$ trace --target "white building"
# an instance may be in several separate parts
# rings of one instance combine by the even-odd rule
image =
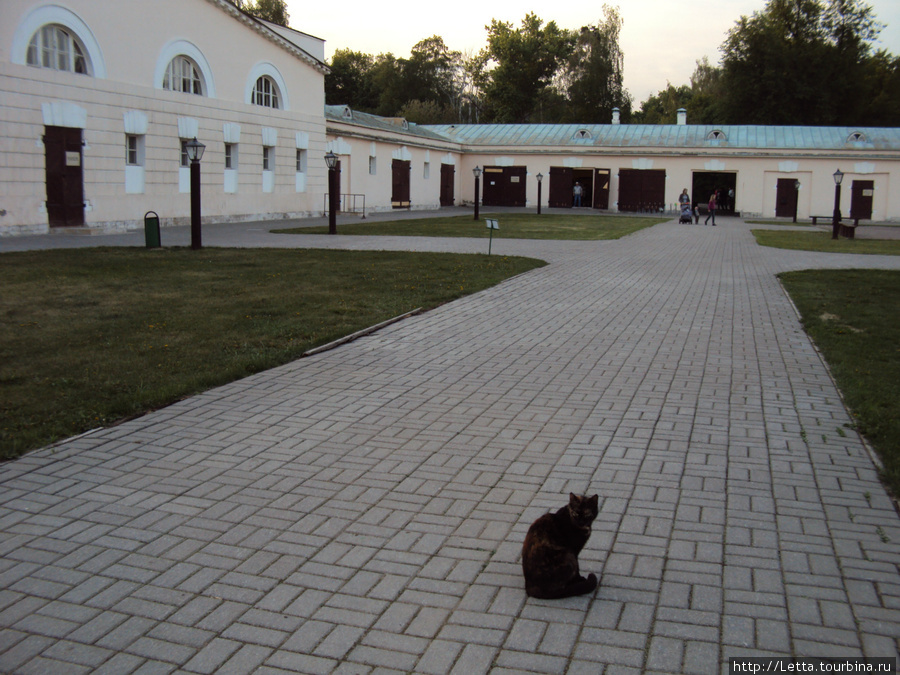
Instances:
[[[900,220],[900,129],[687,125],[684,110],[673,125],[620,125],[617,118],[601,125],[459,125],[417,126],[402,119],[383,118],[324,103],[324,41],[250,17],[225,0],[1,0],[0,5],[0,235],[47,232],[62,226],[101,231],[142,227],[145,212],[156,211],[163,225],[190,221],[190,180],[185,144],[195,137],[207,147],[202,160],[202,211],[205,222],[321,215],[327,210],[325,152],[339,155],[342,210],[359,212],[400,208],[431,209],[474,202],[474,168],[481,170],[481,201],[486,205],[536,206],[540,173],[543,205],[571,207],[574,183],[582,184],[585,206],[612,211],[670,211],[685,187],[696,204],[705,204],[712,189],[734,194],[732,208],[745,215],[810,217],[832,213],[835,170],[844,171],[842,212],[865,219]]]
[[[316,38],[251,18],[225,0],[66,0],[65,5],[39,0],[2,0],[0,14],[0,234],[48,231],[48,227],[85,225],[108,229],[140,226],[146,211],[157,211],[165,223],[190,218],[189,169],[183,144],[195,137],[207,147],[202,159],[202,212],[207,220],[307,215],[321,211],[325,188],[324,43]]]

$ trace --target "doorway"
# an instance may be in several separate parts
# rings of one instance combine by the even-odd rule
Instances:
[[[693,172],[692,183],[690,192],[693,206],[705,206],[708,202],[711,195],[715,190],[719,196],[720,202],[717,206],[717,211],[721,213],[735,214],[736,196],[736,172]]]
[[[391,198],[392,208],[410,208],[410,188],[411,162],[407,160],[394,159],[392,163],[392,196]]]
[[[793,178],[778,178],[776,186],[776,204],[775,217],[793,218],[797,215],[799,189],[796,185],[800,182]]]
[[[506,167],[486,166],[483,171],[483,185],[482,206],[526,206],[526,184],[527,168],[523,166],[510,166]]]
[[[448,164],[441,164],[440,191],[440,207],[454,206],[454,190],[455,166]]]
[[[610,169],[555,167],[550,166],[550,182],[548,200],[548,206],[560,208],[572,208],[574,204],[574,186],[577,181],[582,187],[582,206],[591,208],[604,210],[609,208]]]
[[[43,140],[45,148],[45,167],[48,222],[51,227],[76,227],[85,225],[84,206],[82,130],[77,128],[46,126]]]
[[[874,181],[870,180],[854,180],[851,187],[851,196],[850,217],[856,219],[864,219],[868,220],[872,218],[874,190]]]

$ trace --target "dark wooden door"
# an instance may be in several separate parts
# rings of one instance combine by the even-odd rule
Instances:
[[[872,219],[872,214],[874,191],[874,181],[868,180],[854,180],[851,189],[851,199],[850,218],[868,219]]]
[[[391,199],[393,208],[408,208],[410,205],[410,185],[411,165],[410,161],[394,159],[392,163],[392,197]]]
[[[626,212],[657,212],[664,207],[666,172],[662,170],[651,170],[619,169],[619,185],[618,210]]]
[[[455,166],[447,164],[441,164],[441,171],[440,196],[440,206],[454,206],[454,188]]]
[[[486,206],[524,206],[526,202],[526,184],[527,168],[523,166],[514,166],[510,167],[485,167],[482,177],[483,183],[483,195],[482,204]]]
[[[611,171],[608,169],[596,169],[594,179],[593,208],[605,210],[609,209],[609,196]]]
[[[573,193],[572,193],[574,181],[573,174],[573,169],[566,167],[550,167],[550,180],[548,200],[548,206],[562,208],[571,208],[573,204]]]
[[[798,190],[796,187],[797,179],[790,179],[780,178],[777,180],[776,193],[776,217],[786,217],[793,218],[797,210]]]
[[[45,147],[45,165],[48,221],[51,227],[84,226],[84,209],[82,133],[81,129],[47,126],[43,140]]]

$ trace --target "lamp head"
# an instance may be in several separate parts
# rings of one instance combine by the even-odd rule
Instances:
[[[198,141],[196,137],[189,141],[185,145],[188,157],[191,162],[199,162],[202,158],[206,146]]]
[[[836,186],[840,186],[842,182],[844,175],[840,170],[839,168],[833,175]]]

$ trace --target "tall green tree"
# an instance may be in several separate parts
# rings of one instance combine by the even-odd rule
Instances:
[[[625,122],[630,116],[631,98],[624,86],[624,55],[619,45],[619,37],[623,22],[617,9],[603,5],[604,18],[595,25],[582,27],[575,38],[573,48],[560,77],[560,85],[565,94],[567,104],[560,120],[564,122],[609,123],[613,108],[619,108]]]
[[[503,123],[520,123],[541,120],[541,106],[551,98],[550,86],[559,69],[573,51],[575,39],[570,32],[559,28],[553,20],[546,24],[533,13],[528,13],[517,29],[510,23],[494,20],[486,27],[488,44],[480,54],[478,83],[482,90],[484,112],[488,120]]]
[[[373,77],[374,58],[370,55],[346,49],[337,49],[329,62],[330,72],[325,78],[325,93],[326,105],[349,105],[351,108],[365,112],[374,112],[378,105],[378,96],[374,88]]]
[[[858,86],[863,76],[870,51],[870,45],[880,30],[871,9],[858,0],[769,0],[764,10],[741,18],[731,30],[723,46],[723,66],[728,94],[724,101],[723,113],[728,123],[829,125],[863,123],[865,116],[865,102],[860,100]]]

